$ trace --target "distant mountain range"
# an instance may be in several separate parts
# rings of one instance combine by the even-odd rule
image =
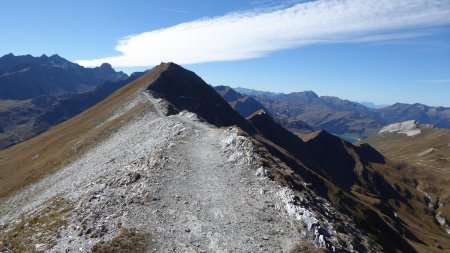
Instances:
[[[248,95],[243,95],[237,92],[230,87],[226,86],[216,86],[215,88],[218,93],[238,112],[244,117],[250,117],[253,113],[257,111],[262,110],[269,114],[270,114],[269,110],[265,108],[262,104],[253,97]],[[310,133],[314,131],[314,129],[302,120],[296,119],[282,115],[278,114],[271,114],[271,117],[277,122],[290,131],[300,135]],[[252,94],[262,94],[266,92],[260,92],[253,90],[245,89],[248,91],[252,91]],[[276,93],[268,93],[271,94],[276,95]],[[244,88],[238,88],[242,90]]]
[[[382,105],[376,104],[372,102],[358,102],[361,104],[367,107],[371,108],[378,109],[390,106],[388,105]]]
[[[0,150],[30,138],[46,130],[50,127],[70,118],[99,102],[121,87],[142,75],[144,73],[135,73],[130,76],[122,72],[117,72],[108,64],[103,64],[99,67],[93,68],[85,68],[69,61],[57,55],[36,57],[30,55],[20,56],[9,54],[0,58]]]
[[[107,63],[95,68],[85,68],[77,64],[71,62],[55,54],[49,57],[45,55],[38,57],[34,57],[30,55],[18,56],[12,54],[8,54],[0,58],[0,99],[9,99],[20,100],[32,98],[43,95],[57,95],[87,91],[106,81],[120,81],[129,77],[124,72],[117,72]]]
[[[119,88],[144,73],[137,73],[129,77],[122,72],[117,72],[107,63],[95,68],[85,68],[69,61],[57,55],[34,57],[30,55],[20,56],[9,54],[0,58],[0,149],[7,147],[23,141],[44,131],[54,125],[70,118],[100,101]],[[319,96],[312,91],[296,92],[288,94],[262,91],[243,88],[232,88],[225,86],[216,86],[216,91],[238,112],[244,117],[248,117],[256,111],[261,109],[270,114],[275,121],[292,132],[301,136],[322,129],[346,139],[356,141],[375,134],[385,125],[396,122],[408,120],[416,120],[422,123],[432,124],[441,128],[450,128],[450,108],[440,107],[432,107],[420,104],[403,104],[399,103],[378,109],[372,108],[359,103],[328,96]]]
[[[299,120],[303,121],[315,129],[324,129],[332,133],[342,136],[346,136],[360,138],[365,138],[378,132],[385,125],[401,121],[412,120],[416,120],[421,123],[432,124],[440,128],[450,128],[450,108],[442,107],[434,107],[421,104],[409,104],[397,103],[393,105],[377,109],[368,107],[356,102],[351,101],[329,96],[319,96],[315,93],[311,91],[297,92],[287,94],[258,91],[249,89],[237,88],[236,90],[246,95],[250,96],[261,104],[265,108],[276,118],[283,118],[289,121]]]

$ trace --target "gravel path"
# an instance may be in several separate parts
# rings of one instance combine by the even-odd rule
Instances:
[[[298,234],[284,213],[275,208],[276,199],[275,194],[277,188],[272,186],[268,179],[256,176],[254,169],[247,165],[240,165],[227,161],[225,152],[220,142],[220,137],[224,131],[207,127],[203,127],[187,140],[173,147],[170,151],[172,155],[163,170],[158,176],[164,184],[157,193],[155,204],[152,212],[136,210],[136,216],[145,213],[153,215],[133,220],[151,220],[155,229],[156,251],[170,250],[176,252],[192,251],[197,252],[288,252],[293,246],[292,238],[298,238]]]
[[[298,230],[300,225],[289,218],[284,211],[279,208],[281,200],[276,194],[281,188],[265,177],[257,176],[254,165],[234,161],[228,156],[237,150],[227,150],[223,143],[225,131],[191,119],[188,112],[187,116],[172,116],[189,127],[191,134],[172,144],[163,152],[162,156],[167,158],[167,162],[154,176],[154,182],[158,182],[160,187],[156,188],[153,204],[134,209],[127,220],[133,226],[146,228],[153,233],[155,244],[152,248],[159,252],[165,251],[182,252],[290,252],[297,241],[291,239],[299,237]],[[155,107],[159,107],[158,102],[147,94],[149,99]]]

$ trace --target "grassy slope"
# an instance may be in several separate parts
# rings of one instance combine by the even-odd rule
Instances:
[[[14,146],[5,150],[0,151],[0,199],[9,195],[15,191],[32,183],[40,179],[49,174],[53,173],[63,166],[68,164],[72,161],[118,129],[127,120],[137,116],[148,108],[149,104],[144,104],[138,105],[128,112],[113,120],[106,122],[107,119],[119,108],[123,105],[137,92],[146,88],[148,84],[158,76],[162,69],[161,67],[157,67],[152,71],[135,81],[117,91],[100,103],[75,117],[52,128],[40,135],[27,141]]]
[[[441,215],[450,221],[450,130],[444,129],[424,129],[422,134],[410,137],[403,134],[389,133],[385,133],[373,136],[362,142],[368,143],[378,149],[387,157],[394,161],[401,162],[388,167],[384,166],[378,166],[377,169],[383,173],[390,181],[398,185],[405,193],[410,192],[417,192],[417,188],[428,193],[431,197],[430,206],[434,206],[437,212],[441,212]],[[401,213],[409,227],[415,233],[420,235],[420,239],[430,245],[436,246],[439,245],[445,249],[450,249],[450,241],[449,236],[443,237],[441,232],[435,220],[426,219],[425,215],[421,216],[413,215],[405,207],[399,207],[397,212]],[[423,206],[416,203],[413,207],[417,209],[417,213],[425,214]],[[422,200],[422,202],[428,202],[428,200]],[[424,247],[418,245],[419,249]],[[428,213],[434,216],[435,213]],[[442,207],[438,206],[442,203]]]
[[[441,170],[450,171],[450,130],[446,129],[423,129],[422,133],[418,135],[410,137],[403,134],[389,133],[385,133],[373,136],[364,141],[369,143],[378,149],[386,156],[394,159],[400,161],[411,163],[417,166],[423,166]],[[434,149],[430,152],[424,152],[432,148]]]

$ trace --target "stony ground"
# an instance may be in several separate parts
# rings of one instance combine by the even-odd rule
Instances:
[[[339,246],[330,222],[321,214],[295,204],[292,193],[266,177],[266,169],[261,167],[257,162],[259,156],[249,138],[240,136],[236,128],[218,129],[198,120],[194,114],[185,112],[170,116],[164,116],[164,103],[145,93],[141,93],[130,105],[135,106],[142,102],[149,102],[156,107],[153,111],[128,123],[118,132],[72,164],[0,203],[0,239],[4,240],[0,246],[0,250],[7,252],[14,251],[14,243],[7,241],[21,236],[20,231],[34,223],[33,230],[27,235],[28,241],[23,251],[76,252],[104,252],[111,248],[126,247],[128,252],[138,252],[144,249],[149,252],[290,252],[299,244],[332,249]],[[63,199],[64,206],[52,210],[51,217],[59,222],[55,226],[46,226],[50,219],[42,219],[44,210],[53,203],[55,198]],[[319,232],[319,226],[327,229],[326,233]]]

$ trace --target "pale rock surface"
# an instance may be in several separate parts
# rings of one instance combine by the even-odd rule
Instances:
[[[417,121],[413,120],[403,121],[405,122],[394,123],[386,126],[382,128],[379,132],[379,134],[387,132],[392,133],[406,134],[408,136],[413,136],[417,135],[421,133],[423,128],[432,128],[435,126],[428,124],[419,124]]]

